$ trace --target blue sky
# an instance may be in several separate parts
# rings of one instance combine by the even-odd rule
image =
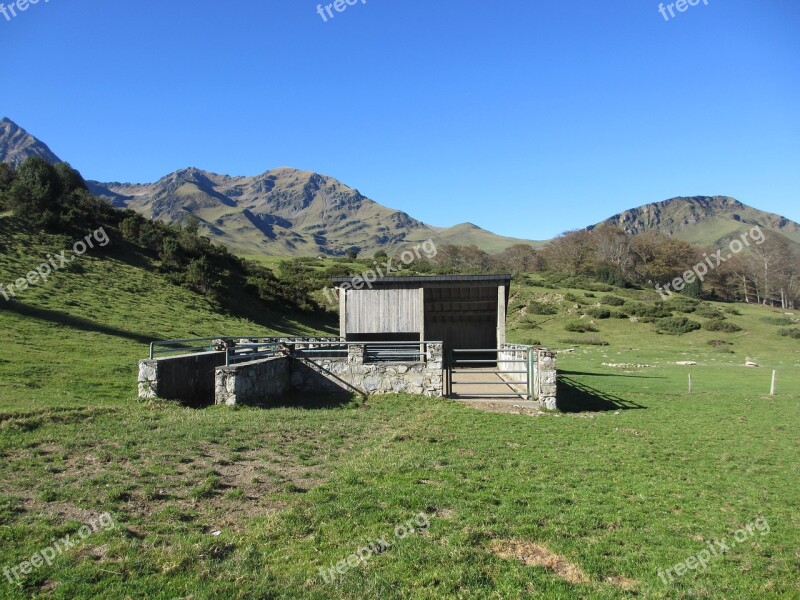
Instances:
[[[312,0],[113,2],[106,0],[42,0],[8,21],[0,15],[0,111],[38,137],[90,179],[148,182],[187,165],[226,174],[253,175],[278,166],[291,166],[332,175],[377,201],[438,226],[469,221],[501,234],[539,240],[596,222],[626,208],[679,195],[730,195],[756,207],[800,221],[800,6],[796,0],[707,0],[666,21],[652,0],[507,0],[499,3],[470,0],[365,0],[323,22]]]

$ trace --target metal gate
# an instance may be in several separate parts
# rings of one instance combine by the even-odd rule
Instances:
[[[485,349],[453,349],[448,351],[446,363],[446,396],[456,398],[516,398],[528,400],[533,397],[534,368],[533,353],[528,346],[510,346],[505,348]]]

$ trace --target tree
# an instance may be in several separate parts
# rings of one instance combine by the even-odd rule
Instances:
[[[498,269],[514,274],[533,272],[542,270],[544,261],[541,256],[533,247],[528,244],[521,243],[512,245],[499,254],[494,257],[494,262]]]
[[[598,267],[607,267],[619,274],[618,282],[628,279],[632,273],[634,258],[631,246],[631,237],[618,227],[606,224],[592,230],[592,244],[595,251]]]
[[[7,203],[14,215],[31,226],[37,228],[53,228],[60,222],[60,202],[64,188],[64,184],[55,167],[42,158],[36,157],[28,157],[19,168],[7,196]]]
[[[356,260],[358,257],[360,253],[360,248],[356,247],[357,246],[352,246],[346,250],[346,255],[348,259],[352,260]]]
[[[588,274],[594,269],[595,251],[592,244],[591,233],[586,230],[566,231],[548,243],[544,250],[546,263],[550,269],[571,275]]]

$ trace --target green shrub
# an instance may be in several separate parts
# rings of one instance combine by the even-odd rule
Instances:
[[[671,309],[683,313],[692,313],[696,311],[700,303],[698,300],[680,295],[678,295],[671,298],[668,304]]]
[[[636,303],[629,306],[628,311],[634,316],[644,318],[657,319],[671,317],[673,312],[662,302],[657,302],[653,304]]]
[[[710,331],[726,333],[735,333],[743,330],[741,327],[731,322],[720,320],[712,320],[704,323],[703,326],[706,330]]]
[[[625,299],[615,296],[605,296],[600,300],[601,304],[612,306],[621,306],[626,303]]]
[[[787,328],[781,329],[778,331],[779,336],[788,337],[795,339],[800,339],[800,329],[794,328]]]
[[[579,321],[575,321],[577,322],[572,322],[565,325],[566,331],[580,333],[598,332],[599,330],[589,323]]]
[[[733,307],[728,307],[724,309],[724,313],[731,315],[737,316],[741,316],[742,314],[737,308]]]
[[[715,347],[720,347],[732,345],[731,343],[723,340],[712,339],[707,342],[708,345]]]
[[[725,319],[724,314],[715,308],[708,306],[702,306],[697,309],[695,314],[700,317],[710,319],[721,320]]]
[[[604,284],[589,284],[586,288],[592,291],[599,292],[611,292],[615,289],[613,286]]]
[[[680,335],[695,331],[701,328],[701,324],[684,317],[668,317],[664,318],[656,319],[656,332],[671,335]]]
[[[579,302],[579,298],[574,294],[570,292],[569,292],[565,294],[564,299],[565,301],[574,303]]]
[[[531,301],[528,305],[528,313],[535,315],[551,315],[558,314],[558,309],[554,306],[549,304],[536,301]]]
[[[625,279],[619,271],[605,266],[597,268],[595,275],[598,281],[620,287],[624,287],[628,284]]]
[[[775,316],[763,317],[762,320],[763,322],[774,325],[789,325],[793,322],[790,317],[785,315]]]
[[[610,310],[602,308],[590,308],[585,313],[594,318],[599,319],[606,319],[610,318],[612,314]]]
[[[583,295],[587,298],[595,298],[596,296],[595,294],[590,292],[587,292]]]
[[[580,338],[567,338],[559,341],[562,343],[572,345],[581,345],[604,346],[608,346],[609,342],[596,336],[592,335],[588,335]]]
[[[624,312],[619,311],[616,311],[612,312],[612,317],[618,319],[630,319],[629,315]]]

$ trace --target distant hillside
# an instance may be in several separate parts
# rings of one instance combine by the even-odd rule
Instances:
[[[511,245],[528,241],[502,237],[469,224],[446,228],[433,227],[413,218],[404,212],[386,207],[362,195],[359,191],[325,175],[284,167],[250,177],[235,177],[189,168],[172,173],[154,183],[144,184],[87,182],[92,193],[106,199],[116,207],[132,209],[147,217],[170,223],[180,223],[192,214],[200,220],[202,231],[234,252],[248,255],[343,256],[349,248],[356,247],[365,255],[381,250],[394,251],[410,243],[432,238],[439,243],[474,244],[489,252],[499,252]],[[8,119],[4,119],[0,131],[0,160],[17,166],[29,156],[39,156],[52,163],[61,161],[49,148]]]
[[[696,244],[706,246],[715,246],[757,225],[763,228],[783,235],[791,241],[800,244],[800,224],[781,216],[756,209],[732,198],[720,196],[697,196],[693,197],[679,197],[660,202],[647,204],[613,216],[602,223],[615,225],[632,234],[653,230]]]
[[[40,157],[51,163],[62,162],[49,148],[49,147],[7,118],[3,118],[0,122],[0,162],[8,163],[17,168],[27,157],[34,156]]]

